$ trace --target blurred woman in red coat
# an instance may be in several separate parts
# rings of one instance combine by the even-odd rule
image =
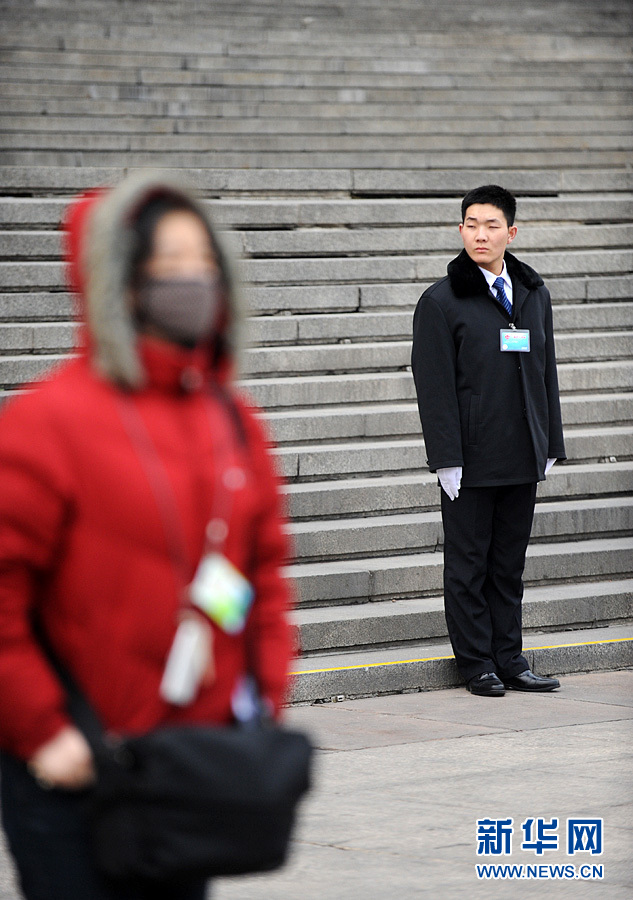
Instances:
[[[181,188],[146,174],[129,179],[114,190],[85,194],[69,210],[66,221],[66,247],[72,286],[81,298],[85,319],[81,352],[23,395],[8,401],[0,419],[0,734],[3,822],[27,899],[50,900],[164,897],[185,900],[204,897],[205,883],[169,885],[109,885],[93,868],[80,799],[95,777],[89,745],[67,715],[65,694],[36,635],[42,633],[57,659],[70,672],[110,734],[139,734],[166,723],[231,722],[235,697],[246,672],[254,673],[263,699],[278,713],[285,694],[289,658],[288,587],[280,572],[288,550],[279,509],[278,487],[266,439],[252,409],[236,391],[231,379],[240,321],[235,290],[226,259],[204,209]],[[183,622],[193,623],[200,666],[186,688],[165,681],[166,663]],[[238,609],[206,608],[205,579],[219,568],[239,597]]]

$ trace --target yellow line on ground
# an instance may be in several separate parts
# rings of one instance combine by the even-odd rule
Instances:
[[[366,669],[374,667],[404,665],[408,664],[449,659],[454,659],[453,655],[422,658],[407,660],[399,660],[393,661],[344,666],[330,668],[296,671],[290,674],[299,675],[315,674],[351,670],[356,670]],[[557,649],[567,647],[590,646],[600,644],[611,644],[633,640],[628,636],[627,638],[614,639],[553,645],[548,645],[540,647],[524,647],[525,652],[532,650]]]

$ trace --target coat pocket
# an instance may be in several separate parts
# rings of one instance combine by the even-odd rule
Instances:
[[[480,395],[472,395],[470,399],[468,419],[468,445],[476,445],[478,442],[479,418],[479,413]]]

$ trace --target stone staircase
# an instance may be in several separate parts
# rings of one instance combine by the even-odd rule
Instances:
[[[418,297],[461,248],[457,227],[461,194],[477,184],[496,181],[516,192],[520,204],[516,253],[544,276],[552,292],[568,459],[541,485],[526,573],[525,642],[530,662],[538,671],[558,673],[633,665],[633,227],[631,6],[624,0],[484,4],[419,0],[274,3],[268,0],[187,4],[164,0],[0,2],[3,25],[0,54],[0,398],[66,356],[73,344],[72,305],[63,284],[58,223],[67,201],[79,188],[114,182],[128,169],[148,165],[181,170],[207,201],[240,257],[252,310],[242,383],[267,412],[285,479],[297,556],[290,569],[298,588],[296,619],[302,648],[293,695],[296,702],[445,686],[459,682],[447,639],[441,599],[442,537],[437,480],[427,471],[409,362],[412,312]]]

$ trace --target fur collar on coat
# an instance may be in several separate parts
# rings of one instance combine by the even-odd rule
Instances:
[[[477,265],[468,255],[465,248],[457,258],[451,261],[447,268],[448,275],[452,289],[456,297],[463,299],[488,293],[488,285],[484,276]],[[512,280],[517,280],[531,290],[544,285],[543,281],[536,271],[506,251],[505,259],[509,275]]]

